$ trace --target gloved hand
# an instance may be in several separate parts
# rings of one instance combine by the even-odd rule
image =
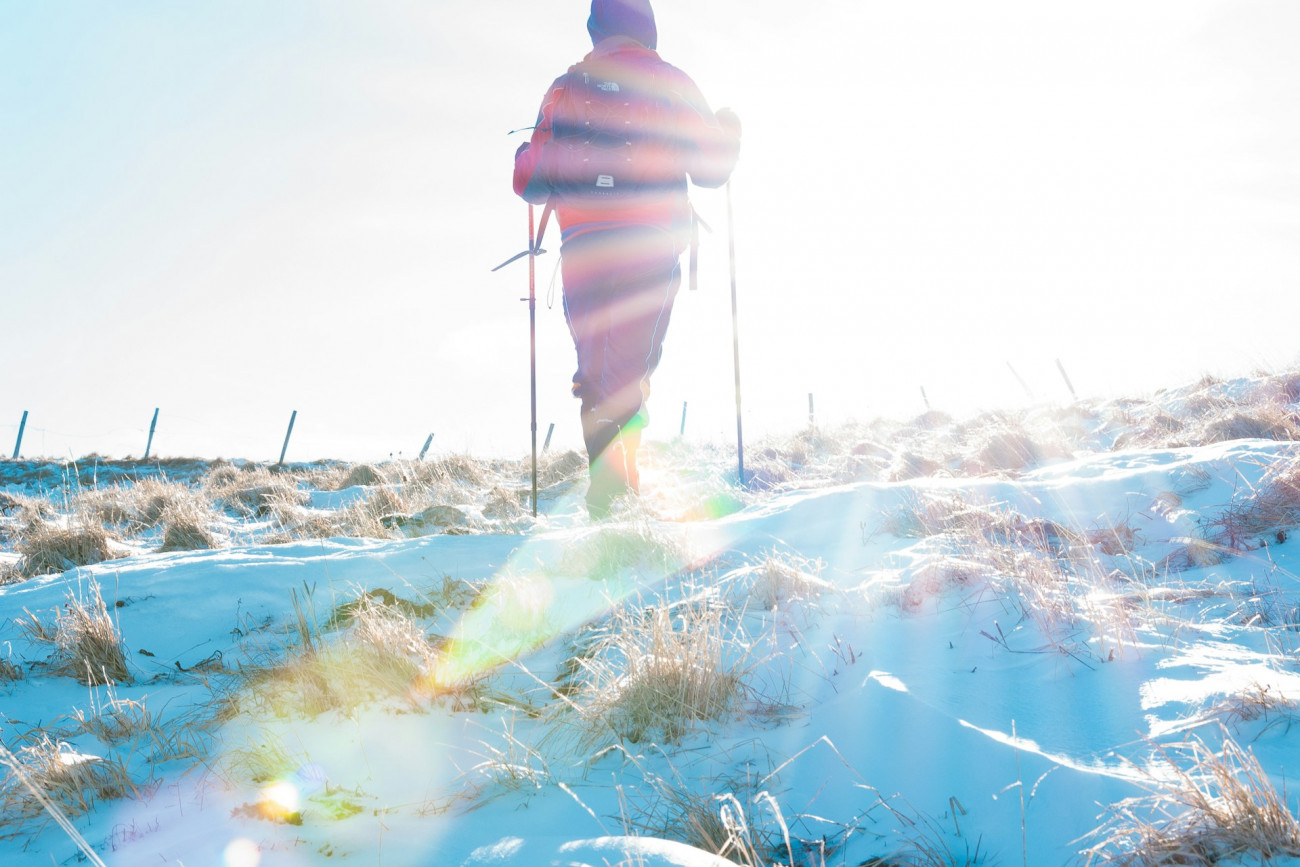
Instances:
[[[717,120],[721,128],[738,139],[741,137],[741,122],[737,114],[729,108],[724,108],[719,109],[715,114]]]

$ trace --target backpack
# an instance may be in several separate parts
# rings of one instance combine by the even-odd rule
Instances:
[[[552,135],[541,165],[552,193],[572,204],[589,207],[617,204],[632,196],[685,184],[674,143],[671,99],[657,91],[651,69],[603,60],[579,62],[569,69],[551,112]]]

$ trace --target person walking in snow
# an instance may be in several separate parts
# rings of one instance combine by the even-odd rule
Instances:
[[[572,388],[577,397],[590,470],[587,506],[592,518],[606,517],[615,498],[638,489],[637,453],[642,429],[648,421],[646,407],[650,377],[660,360],[664,336],[680,281],[679,259],[691,241],[694,214],[687,195],[688,181],[703,187],[719,187],[727,181],[739,155],[740,122],[727,108],[714,113],[690,77],[658,56],[656,23],[649,0],[593,0],[587,25],[594,49],[549,87],[530,141],[515,154],[514,191],[528,202],[553,207],[561,228],[561,263],[564,310],[578,358]]]

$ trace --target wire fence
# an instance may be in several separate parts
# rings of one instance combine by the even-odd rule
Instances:
[[[24,410],[10,423],[0,418],[0,458],[74,460],[93,455],[145,461],[163,456],[252,458],[277,464],[309,453],[314,459],[365,460],[424,458],[434,449],[516,456],[527,450],[522,428],[490,437],[450,426],[441,431],[419,430],[408,421],[380,420],[360,431],[346,415],[300,414],[297,409],[285,409],[278,423],[266,412],[244,426],[219,425],[159,406],[143,418],[140,426],[116,426],[72,433],[47,424],[39,414]],[[845,400],[843,394],[766,394],[758,387],[758,400],[746,398],[745,425],[762,434],[782,435],[803,428],[860,420],[849,408],[861,409],[864,402]],[[669,394],[654,400],[657,421],[653,433],[660,439],[726,441],[729,435],[728,409],[715,400],[683,400],[673,403]],[[1078,400],[1075,387],[1062,361],[1056,358],[1052,394],[1042,391],[1043,371],[1037,371],[1041,391],[1034,391],[1010,361],[1004,367],[1008,396],[1025,403]],[[582,448],[575,412],[569,411],[554,419],[539,418],[539,433],[544,433],[543,450]],[[904,416],[941,409],[946,401],[933,401],[927,385],[917,384]],[[946,383],[939,382],[937,391],[943,395]],[[387,421],[393,421],[389,430],[381,430]]]

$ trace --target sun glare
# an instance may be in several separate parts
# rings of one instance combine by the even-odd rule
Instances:
[[[288,781],[277,781],[266,787],[263,793],[265,799],[283,808],[286,813],[293,813],[299,811],[301,799],[298,787]]]
[[[224,867],[257,867],[260,863],[260,849],[256,843],[246,838],[237,838],[227,845],[223,857]]]

